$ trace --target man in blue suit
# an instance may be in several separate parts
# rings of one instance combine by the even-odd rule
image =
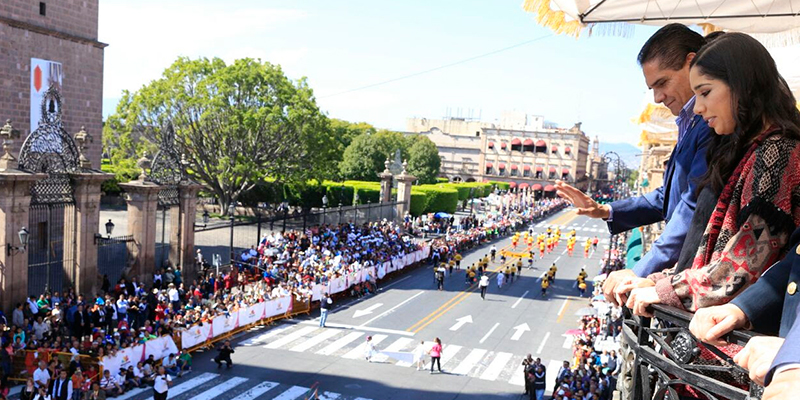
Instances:
[[[579,190],[560,181],[556,185],[558,195],[572,202],[578,209],[578,214],[606,220],[611,235],[666,220],[666,226],[660,237],[654,241],[649,252],[638,262],[633,270],[616,271],[608,276],[603,286],[604,293],[610,302],[617,303],[614,293],[616,288],[637,277],[645,277],[650,274],[674,266],[678,259],[695,209],[697,197],[696,183],[706,172],[706,149],[712,136],[705,121],[693,112],[695,100],[689,82],[689,69],[692,58],[707,41],[700,35],[682,24],[669,24],[658,30],[643,46],[638,57],[647,85],[654,91],[654,101],[667,107],[677,118],[678,140],[666,166],[664,185],[645,195],[601,205]]]
[[[749,371],[751,379],[767,386],[762,400],[789,399],[800,398],[800,323],[797,318],[800,311],[800,245],[800,229],[797,229],[791,236],[789,251],[784,259],[770,268],[756,283],[749,287],[728,304],[698,310],[690,323],[690,329],[695,336],[702,341],[716,345],[725,344],[720,338],[732,330],[746,328],[771,336],[761,336],[752,338],[744,349],[737,354],[733,360]]]

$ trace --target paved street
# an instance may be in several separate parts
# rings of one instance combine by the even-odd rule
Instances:
[[[463,269],[446,278],[443,291],[437,292],[430,267],[421,267],[386,284],[376,296],[338,303],[328,318],[328,328],[318,328],[318,314],[239,335],[235,340],[234,368],[218,370],[211,359],[217,352],[195,353],[194,372],[176,381],[169,398],[188,399],[270,399],[293,400],[317,382],[324,399],[518,399],[523,391],[521,360],[528,352],[541,359],[547,367],[549,386],[560,363],[571,356],[571,338],[563,336],[563,332],[576,327],[575,310],[588,305],[588,298],[578,298],[574,283],[580,268],[585,266],[590,278],[598,274],[600,255],[608,237],[603,223],[576,216],[568,209],[535,226],[535,232],[542,232],[550,224],[562,225],[562,239],[572,226],[577,229],[578,239],[574,258],[565,254],[566,240],[552,253],[536,261],[534,270],[524,269],[522,277],[499,290],[493,277],[486,300],[482,300],[478,291],[464,283]],[[380,355],[369,364],[364,358],[364,341],[369,334],[379,351],[412,352],[423,340],[428,347],[436,336],[444,343],[441,374],[418,371],[409,364]],[[558,267],[557,279],[544,300],[540,294],[540,277],[555,260]],[[584,260],[581,242],[597,234],[602,240],[598,253]],[[468,266],[489,252],[490,245],[465,255],[462,266]],[[153,394],[150,390],[130,394],[127,398],[141,400]],[[510,246],[510,238],[497,242],[498,250]],[[499,258],[489,269],[500,268]]]

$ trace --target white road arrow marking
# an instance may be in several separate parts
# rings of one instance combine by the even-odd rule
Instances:
[[[353,318],[358,318],[362,316],[372,314],[374,310],[382,306],[384,304],[382,303],[377,303],[363,310],[356,310]]]
[[[511,340],[516,341],[518,341],[523,334],[527,331],[530,331],[530,328],[527,323],[523,323],[523,324],[517,326],[513,328],[516,332],[512,335]]]
[[[459,318],[455,321],[457,321],[453,326],[449,328],[449,330],[454,331],[458,330],[462,326],[467,323],[473,323],[473,321],[471,315],[467,315],[467,316]]]

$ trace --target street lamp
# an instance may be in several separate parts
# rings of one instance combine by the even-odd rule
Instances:
[[[206,228],[209,222],[210,218],[209,212],[206,210],[205,209],[202,215],[202,225],[198,224],[195,221],[194,225],[195,227],[199,227]]]
[[[114,229],[115,225],[110,218],[107,223],[105,225],[105,230],[107,237],[107,239],[110,239]],[[98,241],[104,239],[102,235],[98,233],[95,233],[94,238],[94,242],[96,245]]]
[[[22,227],[18,234],[21,246],[14,246],[10,243],[7,244],[7,256],[11,256],[25,251],[27,247],[29,238],[29,234],[28,230],[24,227]]]

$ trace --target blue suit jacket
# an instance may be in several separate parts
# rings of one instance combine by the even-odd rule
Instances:
[[[611,203],[613,218],[607,224],[612,235],[638,227],[662,221],[668,221],[661,235],[653,244],[650,250],[635,266],[634,271],[639,277],[645,277],[650,274],[674,266],[677,261],[692,219],[697,200],[696,183],[707,171],[706,150],[711,139],[710,129],[700,115],[696,115],[693,119],[690,127],[676,146],[668,162],[664,177],[665,184],[648,194]]]
[[[800,248],[800,229],[796,229],[791,237],[788,252],[785,258],[768,269],[757,282],[746,289],[731,302],[743,311],[756,331],[766,334],[773,335],[777,334],[786,339],[784,344],[779,351],[770,369],[766,382],[768,383],[776,368],[787,364],[800,363],[800,324],[796,324],[798,313],[800,309],[800,287],[795,294],[788,294],[788,285],[793,282],[800,285]]]

